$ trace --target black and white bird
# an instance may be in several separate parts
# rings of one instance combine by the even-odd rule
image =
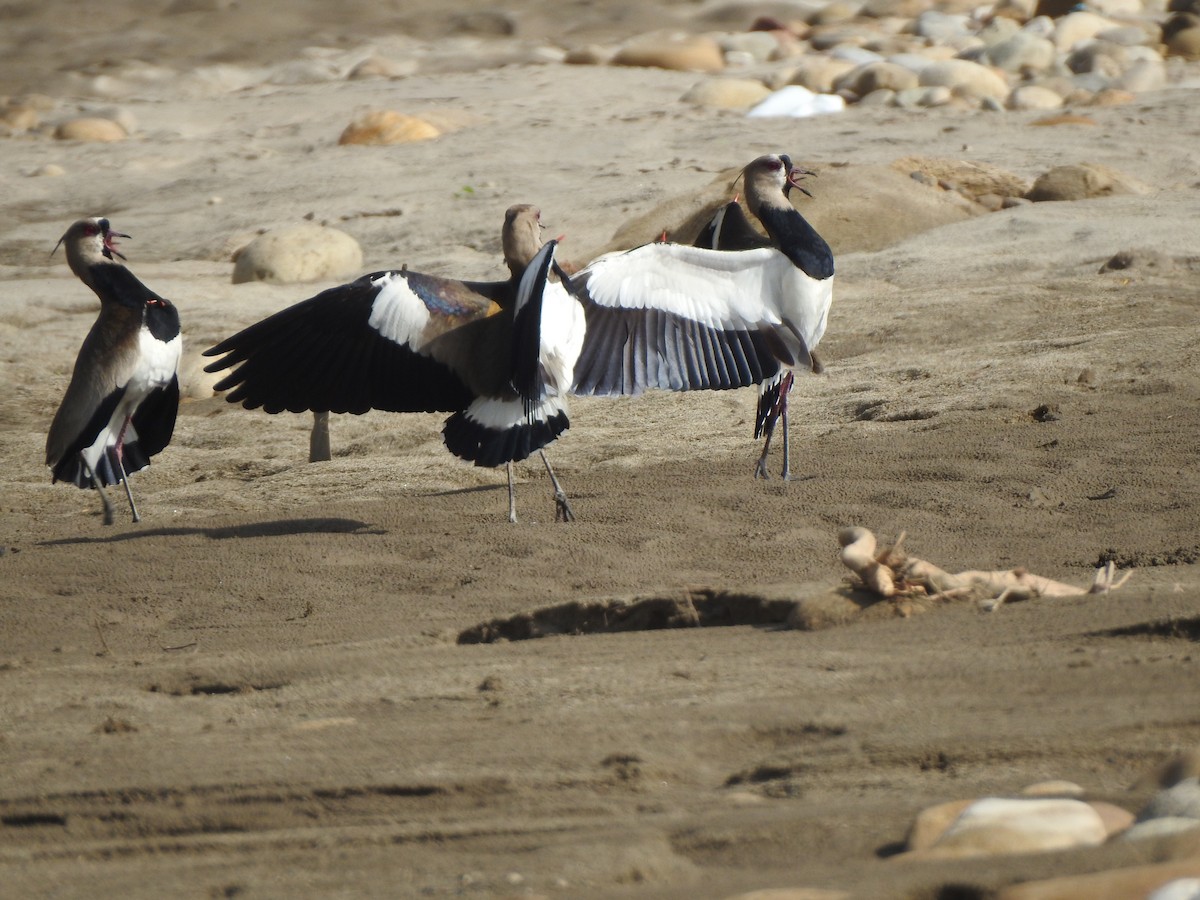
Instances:
[[[782,366],[812,366],[811,352],[824,332],[830,293],[801,267],[815,251],[804,241],[806,224],[783,193],[793,173],[781,157],[763,157],[746,168],[747,194],[775,245],[732,253],[661,242],[601,257],[570,277],[554,261],[556,241],[541,244],[539,212],[531,206],[512,207],[506,216],[503,247],[513,277],[498,283],[463,282],[400,270],[374,273],[283,310],[204,351],[220,358],[207,371],[232,370],[215,388],[228,391],[227,400],[271,412],[306,410],[361,413],[369,410],[452,412],[442,432],[447,449],[482,466],[510,465],[510,520],[516,521],[510,464],[540,450],[555,487],[559,517],[573,516],[543,450],[568,427],[567,392],[591,395],[636,394],[651,388],[675,390],[725,389],[759,385],[779,376]]]
[[[449,451],[480,466],[509,468],[509,521],[516,521],[512,463],[539,451],[554,486],[557,516],[568,522],[574,515],[543,449],[569,426],[564,400],[583,331],[582,316],[559,282],[549,279],[554,243],[542,245],[540,211],[531,205],[516,205],[507,210],[501,239],[511,278],[500,282],[473,282],[426,275],[405,269],[377,272],[323,292],[271,316],[218,343],[203,353],[221,358],[205,367],[210,372],[232,369],[215,387],[228,392],[226,400],[270,413],[306,411],[363,413],[371,409],[399,412],[450,412],[442,433]]]
[[[574,393],[589,395],[638,394],[647,389],[690,390],[762,386],[756,437],[774,427],[774,416],[783,413],[787,446],[786,393],[791,374],[785,367],[820,368],[813,354],[824,333],[832,297],[833,257],[827,244],[791,204],[788,193],[805,170],[794,169],[788,156],[769,155],[755,159],[744,169],[746,203],[765,228],[770,241],[759,238],[736,204],[724,208],[707,228],[708,247],[659,242],[600,257],[571,278],[570,288],[584,306],[588,326],[582,354],[575,367]],[[766,446],[757,471],[765,475]],[[789,477],[786,453],[784,477]]]
[[[49,429],[45,458],[55,481],[68,481],[82,488],[95,488],[102,500],[104,525],[113,524],[113,509],[103,487],[123,482],[134,522],[141,521],[129,484],[129,475],[150,465],[150,458],[166,448],[173,434],[179,402],[178,369],[182,344],[179,313],[174,305],[142,284],[120,260],[126,259],[116,248],[115,239],[130,236],[114,231],[106,218],[89,218],[76,221],[61,238],[71,270],[99,297],[101,312],[81,346],[68,388]]]
[[[783,368],[775,376],[761,384],[755,424],[754,438],[764,438],[763,448],[755,469],[755,477],[768,479],[767,460],[776,423],[783,418],[783,461],[781,476],[783,480],[790,480],[790,451],[788,411],[788,396],[793,386],[794,374],[790,368]],[[694,240],[693,245],[715,250],[738,251],[773,246],[772,238],[764,237],[747,219],[736,197],[719,209]],[[824,283],[832,293],[833,255],[824,241],[812,228],[800,232],[799,241],[808,244],[812,252],[795,263],[816,281]],[[779,155],[788,174],[782,190],[787,199],[791,188],[795,188],[810,196],[808,190],[798,183],[798,178],[814,173],[793,166],[788,155]],[[818,374],[824,369],[813,346],[809,348],[811,371]],[[774,198],[774,190],[768,185],[763,195],[757,195],[760,210],[762,200],[769,202]]]

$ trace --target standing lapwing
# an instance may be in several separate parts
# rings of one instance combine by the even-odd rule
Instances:
[[[558,516],[567,522],[574,516],[543,449],[568,427],[564,398],[572,373],[563,369],[564,355],[573,359],[582,340],[582,317],[560,283],[548,280],[554,245],[542,246],[540,210],[527,204],[508,208],[502,234],[503,252],[512,277],[503,282],[471,282],[426,275],[405,269],[375,272],[284,309],[207,349],[204,355],[222,357],[206,367],[207,371],[233,370],[216,385],[228,401],[271,413],[304,411],[364,413],[371,409],[399,412],[451,412],[442,433],[448,450],[480,466],[509,468],[509,521],[516,521],[512,463],[539,451],[553,482]]]
[[[794,168],[788,157],[771,155],[756,158],[744,170],[746,203],[765,228],[770,240],[760,239],[736,203],[726,206],[701,234],[702,247],[660,242],[600,257],[571,278],[571,288],[585,308],[588,329],[583,352],[575,367],[574,393],[593,395],[637,394],[652,388],[675,390],[720,389],[759,385],[761,393],[755,434],[768,436],[755,473],[765,476],[765,459],[776,416],[784,415],[784,479],[788,478],[786,396],[792,378],[786,366],[820,370],[813,353],[825,331],[832,296],[833,256],[827,244],[792,205],[787,193],[807,171]]]
[[[766,463],[776,423],[781,417],[783,424],[783,464],[781,475],[783,480],[790,480],[790,458],[788,408],[787,401],[795,377],[791,368],[782,368],[777,375],[761,384],[754,434],[755,439],[764,438],[763,448],[755,469],[755,478],[769,479]],[[773,246],[771,238],[764,236],[748,221],[736,196],[717,210],[713,217],[702,229],[693,243],[697,246],[715,250],[736,251]],[[827,281],[831,289],[833,268],[832,255],[824,241],[814,230],[800,237],[814,249],[814,258],[799,265],[818,282]],[[792,187],[811,197],[809,191],[797,182],[797,178],[815,173],[793,166],[788,156],[780,155],[789,175],[782,191],[787,198]],[[824,370],[814,348],[809,348],[812,372],[819,373]],[[775,192],[768,186],[762,199],[771,200]],[[828,266],[823,265],[827,254]]]
[[[96,488],[102,501],[104,524],[113,524],[113,509],[103,487],[123,482],[134,522],[140,521],[127,476],[150,465],[150,457],[164,450],[172,437],[179,401],[177,373],[182,343],[177,307],[145,286],[119,260],[126,258],[115,248],[115,239],[129,236],[112,230],[106,218],[89,218],[76,221],[61,238],[71,270],[96,293],[101,303],[100,313],[80,349],[66,394],[50,426],[45,458],[55,481],[69,481],[82,488]]]

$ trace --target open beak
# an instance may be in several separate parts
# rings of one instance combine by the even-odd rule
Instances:
[[[784,188],[785,197],[789,195],[790,189],[795,188],[812,199],[813,196],[810,191],[799,182],[799,179],[809,176],[816,177],[817,173],[810,170],[797,167],[789,167]]]
[[[129,235],[111,230],[106,230],[103,234],[104,253],[111,259],[114,255],[122,260],[126,260],[126,258],[117,248],[113,240],[117,238],[132,239]]]

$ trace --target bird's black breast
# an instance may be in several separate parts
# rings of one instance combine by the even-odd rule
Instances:
[[[780,209],[766,208],[758,212],[759,218],[777,246],[794,264],[811,277],[818,280],[823,280],[834,276],[834,261],[832,251],[826,242],[795,208]]]
[[[180,316],[176,307],[169,301],[162,298],[154,297],[147,300],[145,305],[144,324],[154,338],[165,343],[171,341],[180,334],[181,326]]]

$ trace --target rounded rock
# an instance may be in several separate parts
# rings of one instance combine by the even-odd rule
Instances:
[[[347,75],[349,80],[359,80],[375,78],[384,78],[391,79],[404,77],[413,74],[417,68],[417,63],[413,60],[398,61],[379,56],[373,55],[354,66]]]
[[[1085,41],[1093,39],[1101,32],[1114,27],[1116,23],[1109,19],[1087,11],[1078,11],[1067,14],[1056,22],[1053,40],[1058,49],[1063,52],[1069,52]]]
[[[1131,102],[1136,99],[1135,95],[1131,92],[1114,88],[1107,88],[1092,95],[1087,101],[1088,105],[1099,106],[1108,106],[1123,105]]]
[[[836,79],[833,86],[836,91],[849,90],[861,98],[875,91],[886,90],[896,92],[918,87],[918,77],[917,73],[903,66],[885,61],[879,61],[866,64],[858,67]]]
[[[809,16],[808,24],[815,26],[833,25],[849,22],[858,16],[862,8],[862,3],[845,2],[847,0],[833,0]]]
[[[124,128],[116,122],[109,119],[94,117],[81,117],[61,122],[54,131],[54,138],[61,140],[70,140],[92,142],[115,142],[124,140],[128,135]]]
[[[771,93],[770,89],[760,81],[749,79],[715,78],[697,83],[681,98],[686,102],[702,106],[721,109],[747,109],[759,102]]]
[[[727,55],[735,52],[747,54],[752,63],[760,63],[769,61],[775,58],[780,49],[780,43],[773,33],[766,31],[750,31],[723,35],[719,40],[719,45],[722,51]]]
[[[967,60],[953,59],[933,63],[922,70],[919,75],[919,84],[923,87],[947,87],[957,95],[978,99],[991,98],[1001,102],[1008,96],[1009,90],[1006,80],[990,68]]]
[[[1052,90],[1036,85],[1023,85],[1013,90],[1007,101],[1008,108],[1014,110],[1043,110],[1059,108],[1063,106],[1063,98]]]
[[[1084,788],[1077,783],[1065,780],[1051,780],[1031,784],[1020,791],[1021,795],[1028,797],[1060,797],[1081,798],[1085,793]]]
[[[966,809],[972,805],[973,800],[958,800],[943,803],[921,810],[914,819],[905,840],[906,849],[910,851],[925,850],[935,845],[939,840]]]
[[[992,8],[993,17],[1008,18],[1020,22],[1028,22],[1035,17],[1037,4],[1035,0],[999,0]]]
[[[1042,72],[1050,70],[1055,64],[1057,54],[1054,44],[1047,39],[1024,32],[1019,32],[1004,40],[988,47],[984,54],[984,59],[992,65],[1009,72],[1018,72],[1029,71]]]
[[[39,112],[31,106],[25,105],[8,106],[0,115],[0,122],[15,132],[23,132],[36,128],[40,121]]]
[[[441,135],[440,130],[424,120],[389,110],[377,110],[362,114],[348,125],[337,140],[340,145],[384,145],[413,142],[435,138]]]
[[[937,856],[965,857],[1036,852],[1100,845],[1107,837],[1107,829],[1097,812],[1086,803],[1073,799],[1020,799],[986,798],[974,802],[963,811],[929,851]]]
[[[792,76],[790,83],[802,86],[816,93],[832,93],[835,80],[856,68],[855,64],[849,61],[814,54],[802,60]]]
[[[1039,177],[1026,195],[1027,199],[1037,202],[1079,200],[1116,195],[1146,193],[1146,188],[1137,181],[1103,165],[1086,164],[1060,166],[1050,170]]]
[[[1135,62],[1120,76],[1113,81],[1111,88],[1136,93],[1161,89],[1167,84],[1166,68],[1161,60],[1142,59]]]
[[[724,58],[719,45],[712,38],[701,35],[685,35],[654,33],[635,38],[620,47],[612,59],[612,65],[658,68],[672,70],[717,73],[725,68]]]
[[[933,10],[927,10],[918,15],[912,25],[913,31],[917,35],[938,43],[946,43],[970,34],[970,18],[965,15],[953,15]]]
[[[1185,817],[1200,820],[1200,778],[1190,777],[1181,780],[1156,794],[1138,816],[1138,822],[1163,817]]]
[[[1168,56],[1179,57],[1192,60],[1200,59],[1200,25],[1177,30],[1165,42]]]
[[[1073,73],[1097,75],[1104,79],[1113,79],[1123,74],[1130,61],[1129,48],[1119,45],[1097,40],[1093,40],[1077,47],[1066,56],[1065,64]]]
[[[344,232],[309,222],[305,222],[269,231],[259,236],[237,254],[232,279],[234,284],[258,281],[279,284],[296,283],[345,277],[357,273],[362,267],[362,252],[357,242]]]
[[[1129,841],[1152,840],[1185,832],[1200,828],[1200,820],[1184,816],[1164,816],[1135,823],[1122,834],[1123,839]]]

